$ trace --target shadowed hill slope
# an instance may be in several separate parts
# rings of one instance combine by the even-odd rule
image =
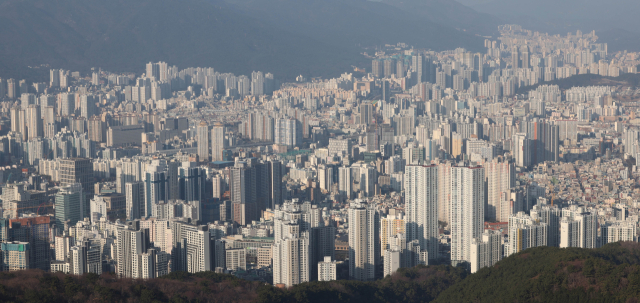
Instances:
[[[32,270],[0,273],[0,301],[21,302],[264,302],[304,302],[308,303],[347,302],[560,302],[637,302],[640,295],[640,243],[613,243],[598,249],[592,249],[541,247],[529,249],[504,259],[492,267],[484,268],[473,274],[469,274],[463,269],[444,265],[422,266],[400,270],[393,275],[373,282],[341,281],[303,283],[285,290],[258,282],[250,282],[227,275],[205,272],[194,274],[175,272],[161,278],[145,280],[119,279],[111,274],[75,276]]]
[[[51,67],[85,71],[92,67],[101,67],[105,70],[143,72],[145,62],[163,60],[182,68],[192,66],[211,66],[223,72],[246,74],[254,70],[268,71],[281,78],[289,79],[299,74],[336,75],[364,61],[357,49],[323,43],[305,36],[284,31],[264,22],[239,14],[225,3],[199,0],[109,0],[5,0],[0,3],[0,38],[3,42],[0,48],[0,77],[22,78],[35,70],[31,67],[47,64]],[[43,67],[45,78],[49,68]]]
[[[612,244],[593,250],[575,248],[563,249],[552,247],[540,247],[526,250],[502,260],[493,267],[484,268],[443,292],[435,302],[637,302],[640,295],[640,244],[625,242]]]
[[[247,74],[255,70],[271,72],[278,78],[289,80],[300,74],[308,76],[337,76],[354,66],[369,67],[370,63],[360,53],[364,47],[403,42],[420,47],[441,50],[464,47],[474,50],[482,48],[482,38],[457,30],[451,26],[433,22],[416,14],[412,14],[384,3],[361,0],[229,0],[230,3],[220,0],[0,0],[0,77],[24,78],[39,74],[39,81],[47,80],[49,67],[85,71],[97,66],[110,71],[143,72],[145,63],[152,61],[163,61],[181,68],[193,66],[209,66],[221,71]]]

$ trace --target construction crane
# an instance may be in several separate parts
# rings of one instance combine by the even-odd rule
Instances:
[[[11,208],[3,209],[3,211],[9,211],[25,209],[32,209],[37,207],[34,206],[31,206],[27,207]],[[47,202],[44,202],[39,205],[36,210],[36,214],[40,213],[39,212],[40,207],[53,207],[54,205],[53,203],[44,205]]]
[[[37,209],[36,214],[37,215],[39,215],[39,211],[42,206],[46,207],[44,208],[49,207],[53,207],[54,205],[53,203],[45,205],[46,202],[44,202],[40,204]]]
[[[45,156],[44,158],[46,159],[49,159],[50,157],[53,152],[53,150],[52,150],[46,155]]]

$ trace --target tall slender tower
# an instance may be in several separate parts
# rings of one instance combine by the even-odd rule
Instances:
[[[438,176],[437,180],[438,192],[438,220],[446,223],[450,223],[451,189],[451,172],[452,166],[450,162],[446,162],[438,164]]]
[[[41,137],[43,136],[43,126],[41,116],[41,109],[38,105],[32,104],[27,107],[26,112],[28,134],[30,139]]]
[[[508,200],[502,199],[501,198],[502,193],[508,192],[515,184],[515,168],[514,164],[495,157],[491,162],[488,162],[484,164],[487,183],[487,203],[485,211],[485,218],[487,221],[508,222],[509,216],[514,214],[518,211],[512,211]]]
[[[275,209],[276,205],[280,205],[284,202],[283,187],[282,180],[284,172],[281,162],[277,160],[272,160],[267,163],[269,171],[270,192],[271,196],[270,199],[271,209]]]
[[[201,162],[205,162],[209,161],[209,127],[205,121],[201,121],[197,128],[197,138],[198,144],[197,149],[197,153]]]
[[[372,110],[373,112],[373,107],[371,103],[365,102],[360,105],[360,123],[366,125],[370,125],[373,121],[373,115]]]
[[[169,177],[168,168],[166,160],[162,159],[160,160],[153,160],[151,164],[146,167],[146,173],[145,171],[143,180],[144,184],[145,202],[145,212],[144,217],[152,217],[153,207],[161,201],[165,201],[169,200]]]
[[[514,45],[512,48],[511,56],[512,54],[511,60],[511,64],[513,69],[519,68],[519,51],[518,47]]]
[[[17,98],[18,94],[17,90],[17,86],[14,79],[12,78],[11,78],[7,80],[7,96],[9,99],[13,99]]]
[[[451,229],[451,261],[454,266],[461,262],[470,262],[471,258],[470,251],[472,239],[481,237],[483,231],[484,215],[484,168],[480,167],[470,167],[458,166],[451,169],[451,217],[450,221]]]
[[[20,108],[19,106],[17,107],[12,107],[10,110],[11,132],[20,132],[21,130],[21,126],[20,128],[21,123],[24,124],[24,121],[20,121]]]
[[[61,185],[65,186],[79,183],[82,185],[83,199],[83,218],[89,216],[89,200],[93,197],[95,180],[93,174],[93,165],[91,159],[85,158],[73,158],[69,159],[60,159],[60,179]]]
[[[144,182],[128,182],[125,184],[126,202],[126,216],[128,220],[133,220],[143,218],[145,217],[145,213]]]
[[[339,174],[339,179],[338,177],[339,185],[339,192],[341,196],[345,199],[351,199],[352,186],[350,185],[352,184],[351,171],[350,167],[343,166],[345,167],[340,167],[338,168]]]
[[[426,250],[430,259],[437,259],[438,253],[438,188],[437,184],[438,172],[438,168],[435,164],[428,166],[407,166],[404,179],[406,222],[406,226],[407,242],[418,240],[421,249]]]
[[[214,161],[222,161],[223,159],[222,155],[223,151],[227,146],[225,138],[225,126],[220,123],[216,123],[213,127],[211,131],[211,151],[212,155],[211,160]]]
[[[515,159],[517,166],[523,167],[527,167],[531,165],[531,141],[526,133],[517,133],[513,135],[512,146],[513,155]]]
[[[138,231],[121,228],[116,231],[116,250],[117,272],[118,276],[125,278],[131,278],[139,276],[140,267],[138,263],[138,255],[144,251],[144,236],[142,231]]]
[[[230,171],[230,180],[229,184],[232,204],[234,208],[233,215],[234,216],[233,220],[239,224],[243,225],[259,219],[258,210],[258,202],[257,195],[266,193],[256,193],[257,184],[256,181],[256,168],[252,166],[250,162],[238,161]]]
[[[300,204],[296,201],[292,201],[279,206],[274,209],[274,234],[273,257],[273,284],[283,284],[288,287],[311,280],[311,266],[316,264],[311,264],[311,236],[309,228],[309,215],[302,209]]]
[[[50,87],[59,87],[60,85],[60,74],[59,70],[55,69],[51,69],[50,72]]]
[[[352,280],[367,281],[373,281],[376,277],[376,269],[380,263],[380,241],[379,232],[380,218],[375,208],[365,204],[356,202],[351,204],[348,211],[349,233],[349,260],[353,260],[349,262],[349,275]]]

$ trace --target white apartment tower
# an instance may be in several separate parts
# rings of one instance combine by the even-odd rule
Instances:
[[[485,173],[487,181],[487,203],[485,211],[485,218],[487,221],[506,222],[513,212],[510,203],[509,199],[502,199],[502,193],[509,193],[510,189],[515,185],[515,164],[496,158],[489,162],[485,163]]]
[[[293,118],[282,118],[280,119],[276,119],[275,123],[274,136],[274,140],[276,144],[287,145],[285,146],[294,147],[300,144],[302,140],[302,131],[301,126],[299,121]]]
[[[553,206],[539,203],[539,204],[533,206],[530,212],[531,218],[547,224],[548,230],[547,246],[559,247],[560,243],[560,220],[562,216],[561,210],[557,205]]]
[[[169,187],[170,189],[169,180],[170,180],[167,162],[165,159],[159,159],[157,160],[153,160],[151,164],[147,165],[143,180],[144,184],[145,204],[145,210],[144,217],[148,217],[152,216],[152,211],[155,205],[159,204],[162,201],[169,201]]]
[[[351,171],[354,179],[359,181],[360,188],[360,192],[364,194],[367,198],[375,195],[375,186],[377,182],[377,177],[376,168],[369,164],[363,162],[354,163],[351,167]]]
[[[144,251],[144,236],[142,232],[121,228],[116,231],[116,250],[117,272],[119,277],[127,278],[131,278],[140,276],[140,269],[138,259],[138,255]]]
[[[341,196],[345,199],[351,199],[352,188],[351,169],[350,167],[340,167],[338,168],[339,176],[338,180],[339,182],[339,192]]]
[[[246,270],[246,249],[242,248],[237,249],[229,249],[225,250],[225,257],[226,269],[235,271],[239,269]]]
[[[376,277],[376,268],[379,264],[380,251],[379,234],[379,215],[374,208],[365,204],[356,201],[350,205],[348,212],[349,236],[349,271],[350,279],[362,281],[373,281]]]
[[[480,237],[484,228],[484,168],[480,167],[468,167],[459,166],[451,168],[451,200],[450,215],[451,237],[451,262],[455,265],[461,262],[471,262],[471,243],[472,239]]]
[[[299,203],[296,198],[292,201],[286,201],[281,205],[277,205],[274,211],[274,231],[273,264],[274,282],[288,286],[316,279],[318,275],[318,263],[322,262],[325,257],[334,258],[335,240],[335,228],[330,225],[325,225],[325,221],[330,220],[326,213],[326,209],[321,209],[309,202]]]
[[[471,273],[474,273],[484,267],[489,267],[501,260],[503,256],[502,235],[501,231],[485,230],[481,237],[473,239],[471,243]]]
[[[273,284],[284,284],[287,288],[303,282],[308,282],[310,279],[309,232],[300,232],[297,224],[289,223],[284,228],[289,232],[273,244],[273,264],[274,268],[273,275]]]
[[[399,247],[395,246],[394,247],[384,250],[384,258],[383,273],[384,277],[391,275],[397,271],[401,266],[401,261],[402,251]]]
[[[310,281],[311,277],[311,266],[317,266],[311,263],[312,253],[311,255],[310,238],[312,234],[309,230],[311,226],[309,213],[304,211],[301,204],[296,201],[288,201],[275,209],[274,216],[274,234],[273,257],[273,284],[282,284],[288,287],[301,283]]]
[[[618,221],[616,222],[608,222],[601,226],[601,231],[602,245],[622,241],[627,241],[632,242],[636,241],[636,225],[632,223],[621,221],[623,222]]]
[[[452,166],[450,162],[446,162],[438,164],[438,176],[437,180],[438,194],[438,220],[443,222],[450,223],[451,190],[451,174]]]
[[[69,273],[76,275],[83,275],[85,272],[84,268],[86,260],[85,259],[85,249],[86,248],[82,247],[75,246],[70,248],[69,255]]]
[[[297,264],[299,270],[298,274],[300,283],[318,278],[317,265],[326,257],[335,258],[335,226],[325,225],[325,221],[330,220],[326,213],[326,209],[321,209],[309,202],[299,203],[296,198],[292,201],[287,201],[281,205],[276,206],[274,214],[274,236],[275,241],[273,254],[274,268],[274,278],[277,270],[283,284],[295,282],[296,276],[286,276],[286,269]],[[287,248],[298,248],[298,254],[282,251]]]
[[[531,163],[531,141],[528,137],[526,133],[517,133],[513,136],[512,143],[513,143],[512,150],[513,156],[515,160],[517,166],[522,167],[528,167]]]
[[[597,214],[586,211],[586,209],[573,205],[562,210],[563,216],[560,222],[560,248],[570,247],[591,248],[597,248]]]
[[[28,134],[29,139],[37,138],[43,136],[43,127],[41,115],[41,109],[39,105],[31,104],[26,109],[26,119]]]
[[[206,122],[202,121],[197,127],[196,132],[197,141],[198,143],[197,148],[197,152],[200,161],[205,162],[209,161],[209,127]]]
[[[420,246],[418,244],[418,240],[407,242],[404,233],[398,233],[389,239],[389,247],[384,250],[383,259],[383,274],[385,277],[394,273],[400,268],[406,268],[415,266],[419,264],[428,264],[428,253],[424,250],[420,250]]]
[[[386,217],[381,219],[381,229],[380,233],[381,239],[381,250],[387,249],[390,247],[391,239],[399,233],[406,234],[406,222],[403,214],[399,212],[395,214],[390,214]]]
[[[72,243],[70,243],[72,238],[66,235],[62,235],[64,236],[55,236],[55,260],[58,261],[66,261]]]
[[[329,192],[331,192],[332,188],[332,185],[335,183],[333,179],[333,167],[327,167],[326,165],[322,164],[318,166],[318,180],[320,184],[320,188]]]
[[[211,131],[211,151],[212,155],[211,160],[214,161],[223,161],[223,150],[227,147],[227,143],[225,137],[225,128],[222,124],[218,123],[214,125]]]
[[[548,232],[548,225],[539,221],[539,220],[533,218],[523,212],[518,212],[516,215],[509,218],[509,241],[507,246],[505,249],[505,256],[508,256],[526,249],[541,246],[547,246]]]
[[[185,271],[190,273],[194,273],[212,270],[210,244],[211,239],[209,230],[206,225],[198,226],[174,220],[171,224],[171,230],[175,251],[172,255],[172,265],[174,271]]]
[[[405,193],[406,229],[407,241],[418,240],[421,248],[428,251],[429,258],[437,259],[438,255],[438,188],[437,184],[438,172],[438,166],[434,165],[428,166],[405,166],[404,189]]]
[[[337,261],[332,261],[331,257],[330,256],[328,257],[324,257],[324,261],[318,263],[318,281],[332,281],[337,280]]]

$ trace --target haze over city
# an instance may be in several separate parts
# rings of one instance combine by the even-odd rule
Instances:
[[[640,294],[640,246],[637,242],[640,217],[640,74],[639,1],[411,0],[111,0],[0,0],[0,289],[0,302],[501,302],[636,302]]]

